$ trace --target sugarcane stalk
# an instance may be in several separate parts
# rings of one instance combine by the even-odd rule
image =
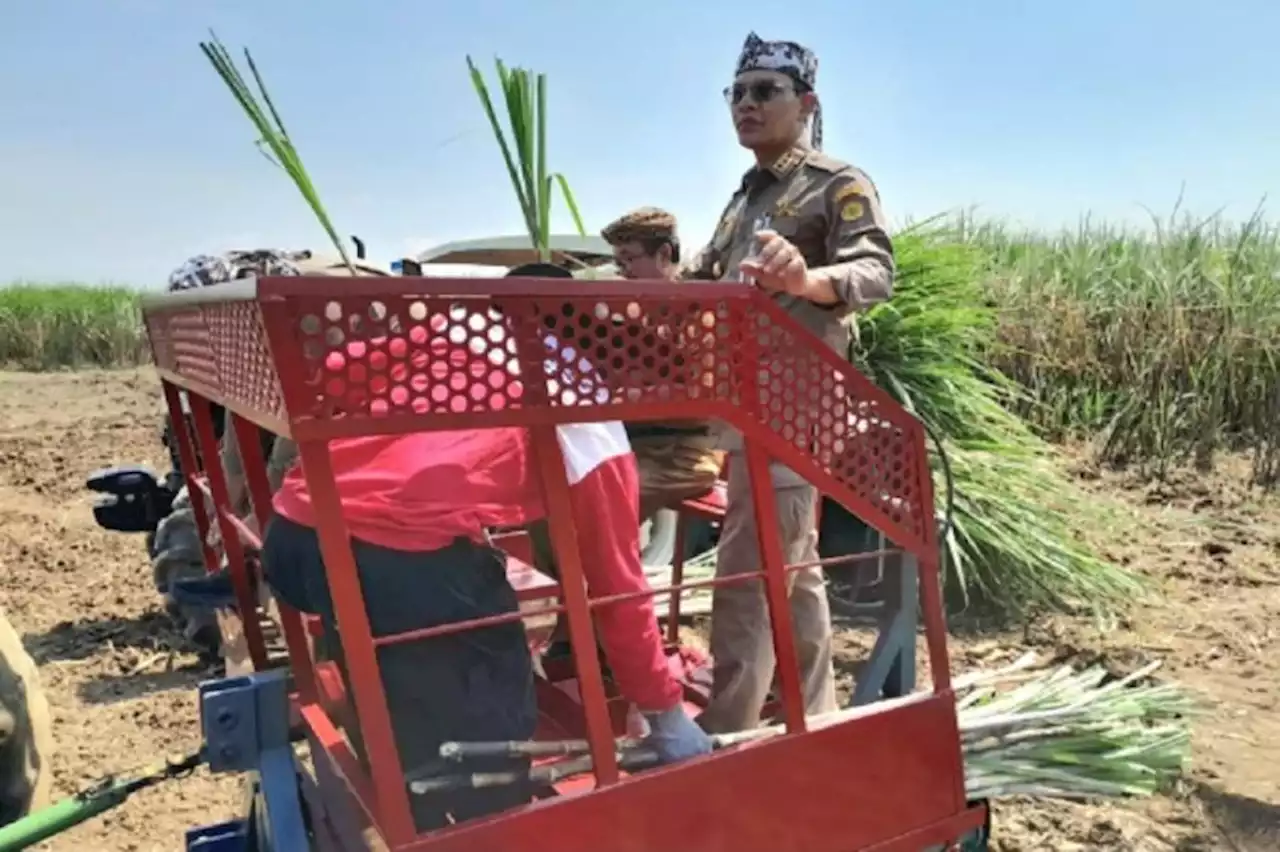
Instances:
[[[579,739],[551,741],[515,741],[447,742],[440,746],[439,756],[444,760],[460,761],[490,758],[544,758],[587,754],[591,750],[588,741]],[[1012,677],[1035,663],[1037,658],[1034,652],[1027,652],[1012,663],[998,670],[973,673],[954,679],[953,689],[960,691],[971,687]],[[720,748],[774,736],[785,732],[785,725],[778,724],[765,727],[732,733],[710,735],[715,747]],[[865,706],[809,716],[807,723],[820,727],[826,726],[870,712]],[[615,748],[620,752],[640,748],[644,741],[634,738],[621,738],[615,741]]]
[[[953,681],[957,692],[972,691],[956,701],[968,796],[979,798],[1015,794],[1078,798],[1151,794],[1183,764],[1190,737],[1184,724],[1157,722],[1183,716],[1189,709],[1186,700],[1171,686],[1134,686],[1158,668],[1157,662],[1101,686],[1108,672],[1096,667],[1080,673],[1063,666],[1029,683],[1020,683],[1036,657],[1029,653],[999,670],[965,675]],[[590,747],[584,739],[547,742],[450,742],[441,746],[440,757],[458,763],[477,758],[569,758],[527,771],[439,775],[416,783],[415,792],[481,787],[530,781],[548,783],[592,771]],[[878,704],[812,716],[807,720],[810,730],[889,710],[893,704],[914,700],[919,696],[907,696]],[[638,738],[620,738],[614,745],[623,769],[643,768],[657,763],[657,755]],[[715,749],[771,738],[786,732],[781,724],[711,737]],[[975,694],[989,698],[994,684],[1018,682],[1018,686],[980,706],[964,703]]]
[[[580,740],[531,741],[445,742],[440,747],[439,755],[443,760],[460,761],[488,758],[544,758],[587,754],[590,750],[589,742]],[[955,679],[954,684],[957,690],[1006,678],[1034,664],[1036,660],[1035,652],[1028,652],[1009,665],[995,671],[974,673]],[[779,735],[787,730],[782,723],[745,731],[710,735],[715,748],[722,748]],[[829,713],[810,716],[806,721],[810,726],[823,727],[875,711],[881,708],[855,707]],[[622,738],[615,741],[615,748],[621,753],[640,748],[643,744],[642,739]]]
[[[551,741],[514,741],[446,742],[440,746],[439,755],[443,760],[460,761],[488,758],[541,758],[587,754],[590,750],[589,742],[580,739]],[[851,719],[888,709],[892,704],[906,702],[911,696],[885,700],[874,707],[862,706],[807,717],[807,723],[811,729],[826,727]],[[786,724],[775,724],[750,730],[709,735],[714,748],[725,748],[777,736],[786,732]],[[615,739],[615,749],[618,754],[635,754],[644,748],[643,739],[631,738]]]
[[[556,763],[529,767],[525,769],[482,773],[463,773],[439,775],[409,782],[409,790],[416,795],[424,795],[470,789],[481,789],[498,786],[509,786],[524,783],[539,785],[554,784],[574,776],[586,774],[593,770],[593,761],[589,754]],[[635,749],[618,755],[618,766],[625,771],[634,771],[655,765],[660,761],[657,753],[648,749]]]

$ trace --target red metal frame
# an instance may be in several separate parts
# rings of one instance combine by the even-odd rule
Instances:
[[[411,279],[268,278],[147,299],[143,313],[174,424],[183,424],[178,391],[191,396],[197,442],[182,425],[175,429],[203,537],[206,497],[212,503],[244,613],[254,609],[243,550],[261,545],[229,507],[207,403],[226,406],[242,450],[258,530],[269,517],[270,496],[252,424],[295,439],[311,494],[348,671],[350,699],[313,665],[306,628],[297,612],[280,608],[302,720],[309,732],[317,784],[308,793],[333,842],[343,849],[371,849],[370,829],[391,849],[655,852],[677,849],[798,850],[817,852],[912,849],[953,840],[982,822],[983,811],[967,807],[939,590],[931,479],[922,427],[908,413],[755,289],[725,283],[678,287],[661,283],[411,278]],[[332,438],[496,426],[530,427],[562,580],[555,610],[567,612],[578,698],[540,683],[541,711],[557,708],[557,731],[582,726],[595,763],[595,788],[417,838],[378,673],[376,646],[440,631],[372,639],[326,446]],[[555,425],[578,421],[719,418],[742,432],[761,541],[762,571],[726,580],[676,584],[652,594],[763,577],[772,623],[785,736],[625,779],[618,770],[612,738],[620,732],[618,705],[600,671],[590,610],[629,598],[587,599]],[[783,566],[768,470],[771,459],[785,463],[917,559],[934,691],[872,706],[851,721],[807,731],[784,576],[802,566]],[[353,710],[367,751],[367,773],[329,716],[338,703]],[[261,633],[245,624],[255,665],[265,662]],[[527,612],[450,626],[453,631],[528,616]],[[207,471],[197,473],[196,445]]]

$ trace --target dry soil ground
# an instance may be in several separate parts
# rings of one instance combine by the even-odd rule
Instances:
[[[1213,477],[1187,477],[1159,487],[1141,486],[1119,476],[1078,469],[1086,485],[1141,520],[1144,532],[1101,544],[1110,555],[1155,579],[1164,596],[1104,635],[1086,623],[1063,619],[1041,622],[1023,632],[962,636],[951,641],[957,668],[971,667],[1014,656],[1027,644],[1048,656],[1104,660],[1128,670],[1155,656],[1167,661],[1162,676],[1178,679],[1206,702],[1207,712],[1196,728],[1194,767],[1182,787],[1171,795],[1144,802],[1071,804],[1013,801],[997,805],[994,848],[1011,850],[1280,850],[1280,502],[1268,503],[1243,486],[1243,472],[1229,462]],[[40,667],[54,716],[56,748],[52,763],[57,794],[68,794],[99,777],[198,747],[195,683],[215,672],[203,667],[157,605],[139,538],[102,532],[94,525],[81,484],[89,469],[114,463],[163,460],[156,433],[160,409],[154,380],[147,372],[88,372],[57,375],[0,374],[0,602]],[[240,783],[234,778],[199,775],[139,794],[130,804],[45,844],[50,850],[171,850],[181,848],[184,828],[230,817],[239,809]],[[866,644],[865,636],[845,635],[841,643],[851,656]]]

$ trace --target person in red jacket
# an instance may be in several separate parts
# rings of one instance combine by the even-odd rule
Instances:
[[[329,451],[373,635],[377,637],[519,610],[515,592],[507,581],[504,555],[488,543],[487,529],[523,526],[546,516],[529,435],[523,427],[333,439]],[[515,622],[378,648],[379,666],[401,765],[407,772],[436,762],[441,742],[527,740],[533,736],[537,717],[532,664],[522,622]],[[638,554],[638,472],[622,424],[611,422],[558,426],[589,595],[595,598],[649,589]],[[649,723],[648,744],[668,763],[710,752],[713,743],[683,709],[682,688],[670,672],[650,597],[596,609],[597,631],[617,687]],[[292,607],[319,615],[328,633],[338,630],[324,570],[308,486],[299,465],[286,476],[274,499],[275,514],[266,531],[263,547],[264,575],[273,592]],[[414,797],[412,806],[419,831],[499,811],[531,799],[531,787],[518,785]],[[471,766],[475,772],[510,770],[513,762],[505,758]]]

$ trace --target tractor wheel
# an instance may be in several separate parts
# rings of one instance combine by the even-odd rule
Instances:
[[[48,764],[52,750],[51,716],[47,702],[40,686],[36,667],[8,620],[0,612],[0,825],[6,825],[48,804],[51,782]]]

